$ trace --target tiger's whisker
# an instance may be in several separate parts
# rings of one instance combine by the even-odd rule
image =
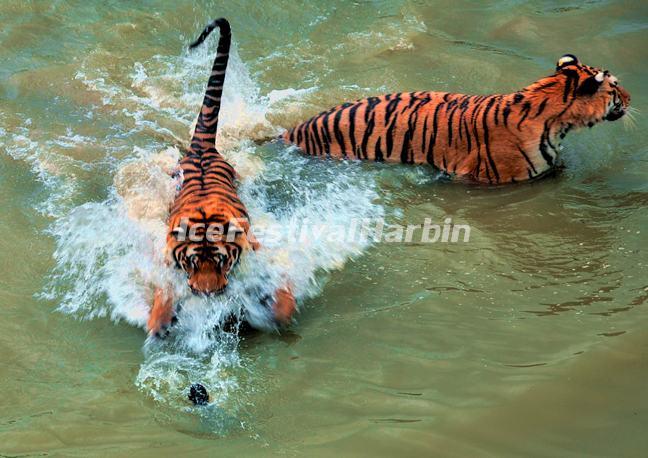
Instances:
[[[631,113],[626,113],[626,114],[623,118],[623,124],[625,129],[630,131],[632,130],[636,130],[637,126],[637,123],[635,119],[632,115]]]

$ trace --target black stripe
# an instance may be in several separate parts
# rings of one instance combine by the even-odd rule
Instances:
[[[324,124],[323,124],[321,128],[322,140],[322,144],[323,142],[324,149],[323,153],[326,154],[326,157],[330,157],[330,140],[329,135],[327,129]]]
[[[336,139],[340,147],[342,156],[345,157],[347,156],[345,148],[344,136],[339,126],[340,121],[344,110],[350,105],[344,103],[336,113],[334,119],[334,124],[333,128]]]
[[[520,112],[520,113],[524,113],[522,117],[520,119],[517,125],[517,129],[519,130],[522,124],[526,119],[527,118],[531,108],[531,104],[528,101],[524,103],[523,107]]]
[[[482,101],[486,98],[483,96],[479,96],[475,97],[473,96],[470,98],[474,97],[473,105],[474,107],[471,117],[471,123],[475,123],[476,122],[476,118],[478,113],[481,108]]]
[[[313,122],[314,118],[312,118],[307,121],[304,131],[305,138],[307,143],[307,150],[308,154],[312,155],[316,154],[314,141],[311,129],[311,126]]]
[[[563,102],[567,102],[568,97],[571,91],[573,92],[572,97],[573,97],[578,86],[579,76],[577,72],[573,70],[563,70],[563,74],[567,75],[567,79],[565,85],[563,96]]]
[[[463,100],[459,106],[460,111],[458,123],[459,129],[459,140],[463,142],[463,128],[465,125],[465,114],[469,106],[469,98],[467,95],[463,95],[461,100]],[[466,128],[466,135],[468,135],[468,131]]]
[[[393,147],[393,131],[395,127],[396,123],[398,119],[398,115],[395,115],[386,133],[386,156],[388,159],[391,155]]]
[[[449,113],[447,124],[448,146],[450,147],[452,143],[453,133],[453,128],[452,123],[454,115],[457,109],[456,103],[452,106],[448,105],[446,109],[446,114],[450,109],[450,115]],[[451,103],[455,102],[454,99]]]
[[[552,156],[548,154],[547,150],[547,146],[545,142],[545,141],[548,136],[548,130],[547,123],[545,123],[545,127],[540,139],[539,149],[543,158],[549,166],[553,166],[553,160]]]
[[[318,117],[314,118],[312,121],[311,128],[313,135],[313,141],[316,148],[316,155],[321,155],[323,152],[323,145],[320,139],[317,121],[318,123],[319,114]]]
[[[369,121],[371,118],[372,125],[370,134],[365,133],[363,136],[361,151],[364,157],[364,159],[368,159],[368,141],[370,136],[374,129],[375,123],[375,114],[374,110],[377,105],[381,102],[380,98],[376,97],[370,97],[367,99],[367,103],[364,116],[365,122],[367,126],[366,129],[369,129]]]
[[[510,105],[511,105],[510,101],[508,101],[505,106],[504,110],[503,111],[503,116],[504,124],[507,128],[508,126],[508,118],[511,112],[511,110]]]
[[[301,144],[303,140],[303,135],[302,131],[303,129],[304,123],[303,123],[296,127],[297,133],[297,143],[301,148]]]
[[[500,98],[498,101],[496,107],[495,105],[494,117],[494,121],[495,125],[498,125],[499,123],[498,117],[499,115],[500,107],[502,99]]]
[[[360,153],[366,160],[368,156],[368,143],[369,139],[373,133],[375,124],[375,113],[369,104],[366,111],[365,116],[371,111],[370,117],[369,118],[367,123],[366,121],[366,126],[361,143]]]
[[[482,124],[484,132],[484,143],[486,154],[490,167],[492,170],[496,181],[499,181],[499,174],[495,163],[491,155],[490,150],[489,139],[488,122],[487,117],[489,112],[495,101],[495,98],[492,98],[488,103],[484,111],[482,118]]]
[[[551,82],[543,84],[543,85],[539,86],[534,90],[538,91],[543,90],[547,88],[555,86],[558,83],[555,81],[551,81]]]
[[[332,143],[331,138],[329,123],[329,119],[330,115],[332,112],[332,110],[329,110],[324,117],[322,121],[324,132],[325,130],[326,142],[326,152],[327,156],[330,156],[330,148]]]
[[[536,118],[543,112],[546,106],[548,99],[544,99],[540,104],[537,111],[535,115]]]
[[[376,144],[375,151],[375,156],[374,160],[377,162],[383,162],[384,160],[383,154],[381,148],[381,140],[383,140],[379,137]]]
[[[466,119],[464,117],[463,121],[466,134],[467,150],[468,153],[470,153],[471,149],[471,137],[467,123]]]
[[[534,174],[537,174],[537,172],[534,165],[524,150],[518,146],[517,145],[518,150],[522,155],[528,164],[531,168]]]
[[[351,144],[352,154],[358,158],[356,147],[355,130],[355,118],[357,109],[363,104],[361,103],[356,103],[349,111],[349,135]]]
[[[433,122],[432,131],[430,135],[430,139],[427,154],[427,162],[430,164],[435,165],[434,158],[434,148],[436,140],[437,133],[438,127],[438,114],[442,105],[444,105],[444,102],[439,102],[436,107],[433,118]]]
[[[396,93],[398,94],[395,94],[394,98],[389,101],[385,110],[385,115],[384,124],[386,127],[390,120],[391,115],[393,114],[397,107],[401,99],[401,97],[400,99],[401,93]]]
[[[401,110],[404,112],[406,108],[407,109],[411,108],[418,99],[415,97],[415,93],[413,92],[409,92],[410,100],[407,106]]]
[[[414,157],[410,158],[410,152],[412,152],[412,148],[411,143],[414,136],[415,131],[418,119],[418,113],[417,111],[420,106],[420,104],[413,112],[409,114],[408,121],[408,128],[404,135],[402,148],[401,153],[401,162],[413,164],[413,158]]]
[[[428,116],[430,116],[426,114],[423,124],[422,139],[421,146],[421,150],[424,154],[426,151],[426,136],[427,130]]]

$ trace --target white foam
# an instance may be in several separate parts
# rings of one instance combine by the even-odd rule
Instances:
[[[23,126],[13,129],[13,133],[4,136],[0,144],[9,156],[16,160],[23,161],[29,165],[32,172],[48,191],[48,198],[36,204],[36,209],[42,214],[49,217],[59,217],[63,215],[66,209],[70,207],[72,198],[78,189],[78,184],[74,174],[69,172],[75,169],[88,170],[88,164],[57,152],[60,147],[71,147],[70,138],[63,136],[42,142],[31,139],[31,121],[27,119],[23,121]]]

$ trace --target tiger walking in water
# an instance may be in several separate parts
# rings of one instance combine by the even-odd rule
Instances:
[[[179,163],[182,180],[179,191],[170,209],[166,242],[166,251],[168,262],[186,273],[188,285],[194,294],[207,295],[219,294],[227,288],[229,274],[245,250],[258,250],[259,244],[251,233],[248,212],[236,193],[236,172],[217,150],[215,144],[220,106],[231,41],[230,25],[226,19],[220,18],[210,23],[190,48],[198,47],[218,26],[220,34],[216,55],[189,150]],[[154,293],[153,303],[147,325],[149,335],[161,337],[174,318],[174,299],[169,288],[157,287]],[[296,307],[295,300],[288,286],[277,290],[271,304],[274,319],[277,324],[285,324],[290,321]],[[218,231],[208,234],[209,227],[219,227]]]
[[[419,92],[388,94],[343,104],[321,113],[284,133],[283,140],[295,145],[307,154],[315,156],[431,165],[447,174],[487,184],[498,184],[525,181],[544,175],[556,166],[560,142],[570,130],[594,125],[605,120],[614,121],[624,116],[629,108],[630,95],[610,72],[582,64],[574,55],[566,54],[559,59],[554,73],[531,84],[520,91],[499,95],[469,95],[440,92]]]

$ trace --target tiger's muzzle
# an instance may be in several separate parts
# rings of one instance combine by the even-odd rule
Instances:
[[[207,296],[221,294],[226,289],[228,282],[227,276],[217,264],[212,262],[202,262],[194,271],[189,274],[187,282],[193,294]]]
[[[630,103],[630,94],[622,87],[619,85],[613,93],[613,104],[604,119],[608,121],[615,121],[619,119],[625,115],[628,107]]]

